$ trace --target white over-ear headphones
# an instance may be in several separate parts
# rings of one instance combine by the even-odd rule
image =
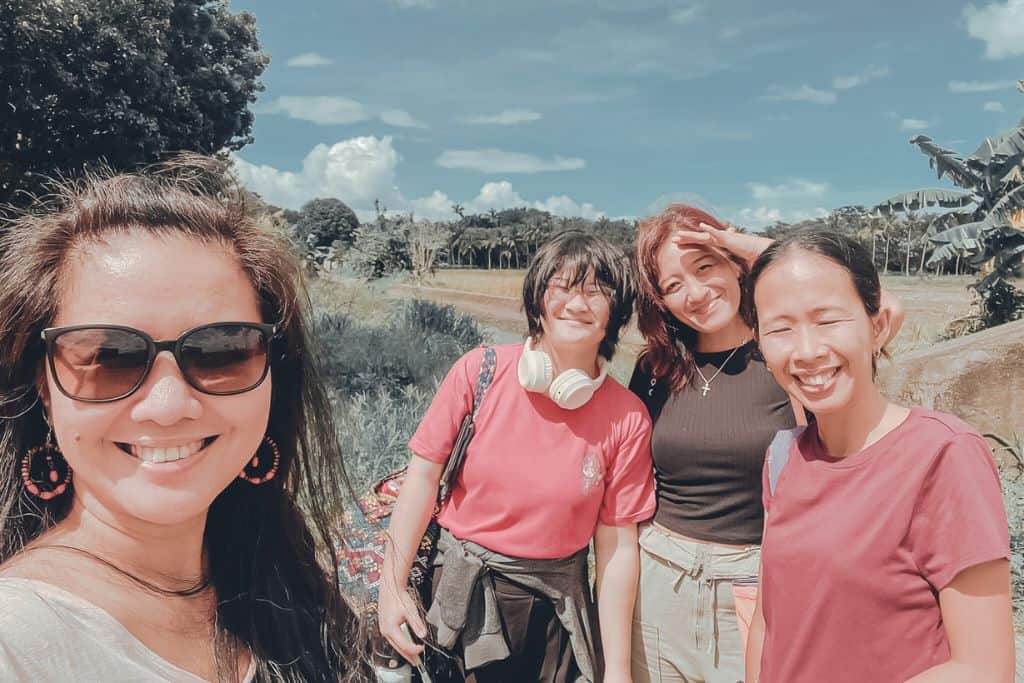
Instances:
[[[607,374],[604,359],[598,356],[600,370],[598,378],[592,379],[584,372],[578,369],[569,369],[552,378],[553,366],[550,356],[542,350],[533,350],[532,341],[528,336],[518,366],[518,378],[522,388],[532,392],[545,392],[559,407],[570,410],[574,410],[586,404],[602,384]]]

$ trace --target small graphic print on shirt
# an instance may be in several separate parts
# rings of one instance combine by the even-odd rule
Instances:
[[[601,483],[604,474],[602,462],[599,455],[591,451],[587,453],[583,459],[582,466],[582,489],[583,495],[588,495]]]

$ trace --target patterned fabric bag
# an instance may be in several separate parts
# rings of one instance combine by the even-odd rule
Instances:
[[[343,517],[337,532],[339,580],[343,591],[368,616],[375,617],[378,601],[387,527],[406,475],[405,467],[378,481],[358,499],[358,509],[348,510]],[[467,448],[474,433],[476,415],[493,378],[496,362],[496,351],[486,346],[474,393],[472,411],[464,417],[441,476],[436,504],[430,521],[418,548],[410,573],[410,584],[417,589],[424,583],[435,554],[440,528],[437,522],[437,517],[451,493],[461,470]]]

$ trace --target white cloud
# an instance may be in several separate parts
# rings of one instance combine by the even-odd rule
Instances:
[[[287,60],[287,66],[295,68],[314,68],[328,66],[334,63],[333,60],[317,53],[313,52],[307,52],[293,57]]]
[[[857,74],[846,76],[837,76],[833,78],[832,84],[834,89],[841,90],[854,88],[865,84],[872,80],[885,77],[891,73],[887,66],[879,66],[871,65],[861,72]]]
[[[761,99],[773,101],[804,101],[816,104],[828,105],[833,104],[838,100],[835,92],[816,89],[808,85],[804,84],[798,88],[786,88],[774,86],[771,93],[762,96]]]
[[[400,157],[392,144],[392,137],[364,136],[341,141],[331,146],[319,143],[306,156],[299,171],[282,171],[268,165],[251,164],[238,156],[234,156],[235,168],[240,180],[250,189],[258,193],[267,201],[280,206],[296,208],[314,197],[337,197],[358,211],[366,212],[370,210],[374,199],[381,199],[387,206],[405,205],[395,183],[395,170]]]
[[[669,16],[670,22],[679,25],[685,25],[691,23],[699,17],[703,9],[702,5],[694,4],[674,9]]]
[[[598,211],[592,204],[588,203],[579,204],[567,195],[552,196],[542,202],[534,202],[533,206],[538,209],[560,216],[579,216],[593,220],[605,215],[603,211]]]
[[[424,198],[414,199],[409,201],[409,206],[417,218],[421,217],[432,220],[452,220],[456,216],[452,210],[453,201],[444,193],[439,190],[435,190],[432,194]]]
[[[979,9],[972,4],[967,6],[962,12],[966,20],[968,35],[985,42],[985,56],[990,59],[1001,59],[1024,54],[1024,0],[1008,0],[1004,3],[994,2]]]
[[[797,178],[791,178],[780,184],[772,185],[756,182],[750,182],[746,184],[754,199],[762,201],[771,201],[786,198],[822,197],[829,191],[829,184],[824,182],[816,182],[809,180]]]
[[[949,90],[953,93],[975,93],[988,92],[1007,89],[1011,89],[1015,87],[1015,81],[1005,80],[1007,81],[989,81],[985,82],[973,81],[950,81],[948,84]]]
[[[429,128],[426,124],[416,119],[407,111],[400,109],[387,109],[374,111],[353,99],[335,96],[281,96],[269,103],[256,108],[256,114],[284,114],[294,119],[307,121],[320,125],[344,125],[366,121],[376,118],[388,125],[405,128]]]
[[[792,209],[788,210],[765,206],[743,208],[738,212],[738,223],[744,227],[755,228],[762,228],[778,222],[794,223],[815,218],[822,218],[828,215],[828,211],[822,207]]]
[[[379,117],[381,121],[391,126],[407,128],[419,128],[424,129],[429,127],[426,124],[413,118],[408,112],[400,109],[391,109],[380,112]]]
[[[530,201],[520,195],[508,180],[502,180],[485,183],[474,198],[462,203],[467,213],[485,213],[492,209],[498,210],[521,207],[529,207],[549,212],[554,215],[574,217],[579,216],[593,220],[606,215],[589,203],[580,203],[566,195],[555,195],[541,201]],[[408,204],[416,216],[436,220],[452,220],[453,214],[451,207],[454,202],[446,193],[436,190],[432,194],[424,198],[411,200]]]
[[[476,125],[515,125],[532,122],[539,120],[544,116],[540,113],[535,111],[524,109],[508,109],[493,115],[485,115],[463,118],[463,122]]]
[[[984,111],[1001,113],[1005,111],[1004,105],[998,101],[986,101],[983,106]]]
[[[291,118],[308,121],[320,125],[344,125],[369,120],[372,116],[362,104],[349,98],[330,96],[281,96],[266,106],[258,109],[258,113],[284,113]]]
[[[541,172],[577,170],[585,167],[586,163],[583,159],[562,157],[557,155],[552,159],[544,159],[534,155],[492,149],[460,150],[445,150],[436,160],[436,164],[445,168],[474,170],[486,173],[537,173]]]
[[[330,146],[323,144],[315,146],[306,156],[299,171],[284,171],[269,165],[252,164],[237,155],[233,156],[236,173],[245,186],[261,195],[267,201],[278,206],[296,209],[315,197],[335,197],[346,203],[365,221],[374,215],[374,200],[379,199],[392,212],[411,211],[418,217],[436,220],[451,220],[455,217],[450,207],[457,202],[440,190],[435,190],[429,195],[411,200],[404,197],[396,183],[396,169],[401,158],[389,137],[364,136],[340,141]],[[591,204],[577,201],[566,195],[554,195],[539,201],[531,201],[520,195],[507,180],[484,183],[474,199],[461,202],[468,212],[485,212],[489,210],[528,206],[564,216],[581,216],[593,219],[605,215]]]
[[[912,118],[902,118],[900,125],[900,130],[905,131],[921,131],[926,130],[931,126],[930,122],[925,120]]]

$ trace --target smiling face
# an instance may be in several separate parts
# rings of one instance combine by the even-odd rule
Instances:
[[[737,264],[717,251],[701,246],[679,246],[671,240],[667,240],[657,251],[658,277],[658,288],[665,307],[676,319],[699,333],[708,334],[723,330],[737,319],[742,298],[739,280],[741,270]]]
[[[252,391],[232,396],[211,396],[197,391],[187,383],[170,352],[161,352],[142,386],[128,397],[108,403],[87,403],[68,398],[57,389],[49,367],[42,392],[60,448],[73,469],[76,501],[103,518],[128,529],[137,524],[171,525],[202,519],[216,496],[227,487],[257,450],[266,430],[271,398],[270,376]],[[102,242],[90,243],[71,253],[54,326],[106,324],[134,327],[158,340],[174,339],[192,327],[215,322],[262,322],[257,294],[233,254],[226,247],[181,236],[155,236],[136,230],[110,234]]]
[[[757,312],[759,344],[766,362],[780,386],[795,397],[809,410],[819,416],[843,411],[876,391],[873,381],[873,355],[885,338],[885,317],[869,315],[849,273],[841,266],[826,257],[793,247],[764,270],[757,281],[753,297]]]
[[[610,314],[609,296],[596,281],[592,272],[579,284],[573,287],[568,273],[561,270],[548,280],[543,299],[543,314],[541,318],[543,337],[547,342],[557,346],[573,345],[598,347],[605,336]]]

